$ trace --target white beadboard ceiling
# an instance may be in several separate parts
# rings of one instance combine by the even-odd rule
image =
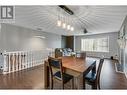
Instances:
[[[74,13],[74,15],[69,15],[65,12],[60,10],[58,6],[15,6],[15,23],[12,24],[16,25],[29,28],[36,30],[38,29],[36,28],[41,28],[42,30],[42,31],[54,33],[62,35],[84,35],[83,30],[86,28],[88,32],[88,34],[104,33],[111,32],[116,32],[119,30],[124,19],[127,14],[127,6],[78,6],[71,6],[67,5]],[[58,17],[58,15],[66,17],[67,18],[64,18],[66,21],[68,23],[73,26],[74,26],[74,31],[72,32],[57,26],[56,24]]]

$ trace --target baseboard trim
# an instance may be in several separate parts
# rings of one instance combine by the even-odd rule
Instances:
[[[116,63],[115,64],[115,70],[117,73],[126,74],[124,72],[120,71],[118,71]]]

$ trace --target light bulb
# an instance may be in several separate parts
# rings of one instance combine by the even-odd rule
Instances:
[[[62,24],[63,28],[66,28],[66,23],[64,23]]]
[[[74,31],[74,29],[75,28],[71,27],[71,31]]]
[[[57,26],[61,26],[62,23],[59,19],[57,22]]]
[[[70,30],[70,25],[67,25],[67,29]]]

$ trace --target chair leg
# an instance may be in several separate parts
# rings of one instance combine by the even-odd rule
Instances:
[[[51,81],[51,89],[53,89],[53,78]]]
[[[100,83],[98,83],[98,89],[100,89]]]
[[[92,87],[92,89],[97,89],[97,85],[95,84],[93,84]]]
[[[62,81],[62,89],[64,89],[64,83]]]

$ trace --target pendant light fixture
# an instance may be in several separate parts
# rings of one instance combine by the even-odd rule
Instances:
[[[57,20],[57,26],[62,28],[68,30],[68,31],[74,31],[74,27],[69,24],[69,22],[70,20],[69,20],[69,16],[65,16],[64,14],[65,14],[65,12],[67,13],[67,11],[63,11],[62,9],[64,8],[62,7],[62,9],[61,8],[60,6],[58,7],[58,20]],[[71,14],[72,16],[73,14]],[[70,13],[69,13],[70,14]],[[67,15],[68,15],[68,14]],[[68,23],[67,22],[68,22]]]
[[[57,20],[57,26],[59,26],[59,28],[62,24],[63,23],[59,20]]]

